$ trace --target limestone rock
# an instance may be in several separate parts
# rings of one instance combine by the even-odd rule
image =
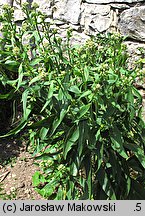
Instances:
[[[97,5],[93,4],[88,4],[84,3],[83,5],[82,3],[82,11],[86,14],[94,15],[99,14],[103,15],[104,16],[109,14],[110,12],[110,6],[108,5],[99,5],[95,4]]]
[[[110,17],[104,17],[99,14],[95,16],[94,16],[89,26],[96,31],[100,33],[108,30],[111,24],[111,22]]]
[[[0,3],[0,5],[8,4],[11,5],[13,4],[13,0],[1,0]]]
[[[10,4],[8,5],[15,6],[17,8],[21,7],[20,6],[20,0],[0,0],[0,6],[6,4]],[[25,3],[26,2],[28,1],[26,0],[21,0],[21,4]]]
[[[14,20],[17,21],[23,21],[25,18],[25,16],[21,9],[15,9],[14,12]]]
[[[136,63],[134,62],[137,62],[141,57],[142,59],[142,54],[140,50],[145,50],[145,45],[144,43],[140,43],[134,42],[130,40],[131,41],[125,41],[124,44],[126,45],[127,49],[128,57],[129,55],[128,62],[128,68],[130,69],[134,69],[136,67]]]
[[[80,12],[81,0],[55,0],[55,4],[54,4],[55,6],[53,8],[53,18],[55,19],[64,20],[65,22],[69,22],[73,24],[78,24],[79,22]]]
[[[91,3],[100,4],[115,3],[136,3],[145,1],[143,0],[87,0],[84,2]]]
[[[109,28],[111,24],[111,15],[110,6],[108,5],[103,5],[87,4],[83,4],[81,9],[82,11],[81,19],[80,23],[84,28],[86,34],[93,34],[93,32],[103,32]]]
[[[139,7],[134,7],[130,9],[128,9],[122,12],[120,16],[119,26],[120,32],[124,35],[128,35],[130,38],[135,39],[139,41],[145,41],[145,6],[141,6]]]
[[[121,4],[113,3],[109,5],[112,6],[110,7],[121,10],[128,9],[130,8],[130,6],[126,4]]]
[[[53,4],[53,0],[33,0],[34,4],[36,2],[39,6],[39,10],[43,13],[49,17],[52,17],[52,8],[51,8]]]
[[[84,44],[89,38],[90,40],[90,37],[83,33],[78,33],[77,31],[73,31],[72,33],[72,37],[70,43],[75,46],[77,44]]]
[[[45,8],[43,7],[47,8],[50,8],[53,3],[53,0],[35,0],[31,1],[38,4],[40,8]]]

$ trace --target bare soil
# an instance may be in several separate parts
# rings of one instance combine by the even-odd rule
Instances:
[[[26,146],[25,142],[19,143],[18,140],[4,139],[0,145],[0,182],[2,189],[3,187],[4,198],[8,197],[8,199],[23,200],[33,200],[43,199],[34,189],[33,185],[32,184],[32,177],[35,172],[36,171],[40,169],[35,165],[34,166],[34,161],[31,154],[26,150]]]

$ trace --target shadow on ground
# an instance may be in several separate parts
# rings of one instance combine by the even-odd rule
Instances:
[[[4,139],[0,139],[0,165],[3,165],[1,166],[5,165],[10,162],[13,158],[18,157],[20,153],[21,143],[22,141],[17,138],[16,139],[12,138],[6,138]]]

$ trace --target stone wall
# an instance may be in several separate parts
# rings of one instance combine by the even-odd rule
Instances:
[[[135,40],[138,42],[145,42],[145,0],[0,0],[0,6],[6,3],[13,5],[15,8],[15,20],[19,21],[23,20],[23,15],[21,9],[21,4],[25,2],[33,3],[31,2],[36,2],[40,5],[40,9],[47,15],[48,19],[55,21],[56,25],[60,28],[63,33],[66,29],[70,27],[74,30],[74,34],[76,34],[76,40],[82,41],[90,35],[94,35],[97,33],[120,31],[124,35],[129,35],[130,39]]]
[[[140,53],[138,47],[145,47],[145,0],[0,0],[0,7],[4,4],[8,3],[15,8],[15,21],[21,24],[24,18],[21,8],[21,5],[27,1],[31,6],[35,2],[39,4],[41,11],[46,14],[47,22],[52,22],[58,30],[61,36],[65,39],[66,33],[66,29],[71,28],[73,29],[73,34],[72,43],[82,43],[88,39],[90,35],[96,35],[97,33],[114,32],[119,32],[123,35],[129,35],[128,39],[126,42],[131,59],[131,62],[139,58]]]
[[[72,43],[82,43],[88,39],[90,35],[96,35],[97,33],[114,32],[119,32],[123,35],[128,35],[128,39],[126,42],[131,59],[131,62],[137,59],[140,55],[138,47],[145,47],[145,0],[0,0],[0,7],[4,4],[8,3],[15,8],[14,16],[16,22],[21,24],[24,18],[24,16],[21,9],[21,5],[27,1],[31,6],[35,2],[39,4],[41,11],[46,14],[46,22],[53,22],[53,24],[58,30],[61,35],[64,39],[66,35],[66,30],[69,28],[73,29],[73,34]]]

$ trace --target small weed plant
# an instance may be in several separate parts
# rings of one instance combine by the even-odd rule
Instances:
[[[6,194],[3,188],[3,184],[0,184],[0,200],[15,200],[17,195],[16,194],[17,191],[15,190],[16,191],[11,191],[10,194]]]
[[[46,199],[66,200],[75,199],[108,199],[112,200],[121,199],[145,199],[145,124],[142,118],[142,98],[140,94],[133,84],[139,75],[137,67],[132,70],[128,70],[127,63],[128,58],[125,45],[123,43],[124,38],[117,34],[99,35],[90,39],[84,45],[75,47],[70,45],[71,35],[71,30],[68,31],[66,40],[62,40],[57,31],[50,23],[46,22],[46,18],[35,5],[30,9],[26,3],[23,6],[23,13],[26,15],[21,27],[18,27],[14,21],[13,16],[13,9],[7,6],[3,8],[4,12],[0,18],[2,25],[0,43],[0,114],[1,118],[5,119],[5,105],[11,115],[11,123],[10,130],[5,134],[1,134],[1,137],[14,136],[25,128],[28,134],[27,138],[31,146],[33,146],[33,155],[35,159],[35,163],[41,167],[42,172],[36,172],[33,177],[33,183],[37,191]],[[20,111],[21,114],[19,118],[17,116]]]

